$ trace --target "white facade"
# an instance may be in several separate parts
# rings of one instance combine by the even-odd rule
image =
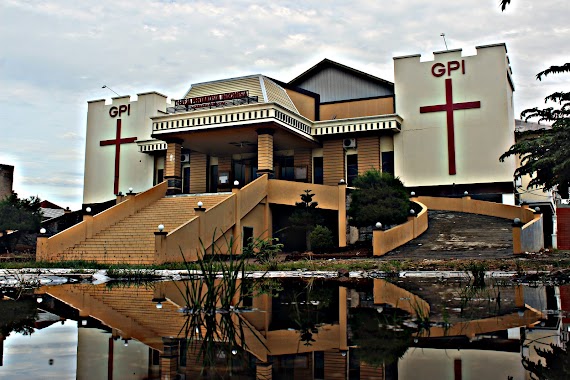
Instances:
[[[395,174],[401,178],[406,186],[411,187],[482,183],[512,182],[516,161],[511,157],[501,164],[498,159],[514,142],[513,89],[505,44],[486,47],[477,47],[477,54],[473,56],[462,56],[461,50],[446,51],[434,54],[435,60],[422,62],[419,55],[394,59],[396,104],[396,111],[404,120],[401,133],[394,135]],[[463,103],[469,109],[457,109],[453,111],[455,158],[455,174],[450,173],[450,156],[448,152],[448,133],[449,111],[421,112],[422,107],[452,103],[457,104]],[[452,100],[448,91],[452,88]]]
[[[127,193],[130,187],[135,192],[140,192],[148,189],[153,186],[154,157],[140,152],[138,142],[151,140],[151,117],[164,113],[168,105],[166,96],[153,92],[138,95],[137,101],[131,101],[129,96],[113,98],[111,104],[105,104],[105,100],[89,101],[88,106],[87,129],[83,204],[104,202],[112,199],[117,192]],[[136,137],[135,141],[120,144],[118,189],[115,189],[115,175],[116,145],[109,140],[116,140],[118,124],[121,128],[120,138],[130,140]],[[101,141],[105,141],[107,145],[101,145]]]

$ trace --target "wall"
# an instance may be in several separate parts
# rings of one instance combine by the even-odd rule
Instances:
[[[570,250],[570,205],[558,205],[557,208],[557,241],[558,249],[565,250]]]
[[[370,136],[368,137],[357,137],[358,169],[359,176],[360,175],[373,168],[381,171],[380,156],[380,136]]]
[[[320,105],[320,119],[325,120],[340,119],[379,115],[392,114],[394,113],[394,96],[389,96],[387,97],[350,101],[345,101]]]
[[[294,104],[301,115],[313,121],[317,120],[316,119],[315,98],[289,89],[284,89]]]
[[[0,164],[0,201],[6,197],[11,195],[13,188],[13,180],[14,166]]]
[[[117,132],[117,120],[121,119],[121,139],[134,137],[138,140],[149,140],[152,129],[150,117],[158,115],[160,111],[165,111],[167,105],[166,96],[156,93],[139,94],[137,101],[131,101],[129,96],[114,98],[111,104],[105,104],[105,99],[88,102],[83,203],[97,203],[107,201],[114,198],[115,150],[115,145],[101,146],[100,142],[106,140],[115,140]],[[120,168],[119,191],[126,193],[131,186],[134,192],[142,192],[152,187],[154,164],[154,159],[152,155],[140,153],[137,144],[133,142],[120,145]],[[119,116],[112,117],[110,113],[112,107],[122,106],[130,106],[130,112],[124,112]]]
[[[345,165],[344,150],[342,145],[343,141],[341,138],[336,140],[325,140],[323,143],[323,165],[324,185],[337,185],[340,179],[345,179]]]
[[[420,61],[419,55],[394,59],[396,111],[404,120],[401,132],[394,137],[395,153],[395,173],[409,187],[479,183],[512,182],[515,160],[512,156],[502,164],[498,159],[514,142],[514,123],[511,86],[508,79],[509,68],[506,59],[506,48],[503,44],[490,47],[478,47],[476,55],[463,57],[460,50],[436,53],[433,61]],[[480,101],[480,108],[453,111],[455,138],[456,175],[449,175],[448,145],[446,112],[420,113],[420,107],[446,104],[446,82],[448,78],[452,80],[453,103]],[[460,69],[439,77],[432,75],[432,65],[439,64],[447,66],[450,61],[464,62],[465,73]]]
[[[545,247],[544,246],[543,219],[541,214],[535,214],[534,211],[526,207],[515,206],[483,201],[473,200],[468,196],[460,198],[430,197],[422,197],[416,198],[421,202],[427,206],[429,210],[440,210],[471,213],[509,219],[513,221],[518,217],[522,222],[521,226],[513,226],[513,253],[536,252]]]
[[[404,223],[385,231],[381,230],[373,230],[373,256],[381,256],[419,236],[427,230],[428,226],[428,208],[423,203],[415,202],[423,208],[417,215],[408,217],[408,221]]]

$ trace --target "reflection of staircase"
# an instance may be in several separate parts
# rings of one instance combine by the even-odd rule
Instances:
[[[205,208],[209,208],[227,198],[229,194],[202,194],[194,195],[162,198],[129,217],[101,231],[95,235],[65,250],[63,254],[64,260],[83,260],[114,263],[123,262],[147,264],[155,263],[155,238],[154,233],[160,223],[165,226],[164,231],[170,232],[195,216],[194,209],[197,205],[198,201],[202,201]]]

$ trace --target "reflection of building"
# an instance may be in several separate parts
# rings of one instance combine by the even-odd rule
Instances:
[[[479,311],[478,304],[471,305],[475,313],[472,319],[453,321],[452,326],[435,325],[426,330],[408,335],[402,358],[389,365],[372,365],[365,362],[364,347],[353,346],[354,329],[351,320],[358,311],[369,310],[372,317],[392,310],[402,315],[425,316],[436,313],[425,300],[407,290],[383,280],[369,280],[356,283],[346,282],[325,286],[319,283],[310,288],[304,283],[287,282],[284,288],[289,290],[298,287],[298,298],[288,299],[285,290],[276,298],[264,295],[244,300],[254,311],[240,314],[244,321],[246,352],[237,354],[246,356],[245,364],[236,360],[232,368],[226,368],[228,351],[219,353],[220,371],[232,371],[237,376],[256,376],[260,379],[283,378],[308,379],[415,379],[419,370],[429,378],[453,378],[453,374],[483,374],[487,370],[480,363],[500,363],[501,373],[488,364],[489,379],[506,379],[508,374],[522,380],[524,372],[520,363],[525,327],[535,326],[545,315],[525,305],[527,293],[531,304],[538,298],[521,287],[501,289],[500,314],[492,316]],[[99,377],[140,379],[147,378],[173,378],[178,374],[187,378],[197,378],[203,364],[194,349],[185,345],[186,317],[179,310],[185,303],[179,288],[183,283],[158,283],[154,288],[129,286],[108,288],[103,285],[70,285],[41,288],[40,293],[48,294],[76,309],[79,316],[78,379],[95,374]],[[309,315],[309,305],[321,305],[324,316]],[[381,344],[388,346],[394,342],[389,335],[381,335]],[[90,329],[101,324],[108,333]],[[302,337],[305,330],[311,332],[311,340]],[[187,334],[196,333],[191,326]]]

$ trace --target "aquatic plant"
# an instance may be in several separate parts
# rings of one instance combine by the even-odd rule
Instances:
[[[200,241],[201,249],[198,253],[197,263],[200,273],[191,277],[189,281],[184,281],[182,286],[177,286],[183,298],[185,305],[180,311],[185,314],[186,319],[180,333],[186,339],[188,347],[197,351],[197,361],[202,361],[202,373],[211,376],[215,374],[216,364],[221,357],[226,358],[230,369],[233,363],[232,358],[248,349],[246,341],[246,331],[252,332],[247,336],[252,336],[264,345],[260,335],[242,318],[241,313],[250,311],[246,308],[241,308],[244,298],[251,295],[244,283],[247,256],[236,252],[236,244],[233,237],[225,239],[225,249],[221,249],[216,243],[215,232],[209,249]],[[189,264],[182,254],[185,264],[190,269]]]

